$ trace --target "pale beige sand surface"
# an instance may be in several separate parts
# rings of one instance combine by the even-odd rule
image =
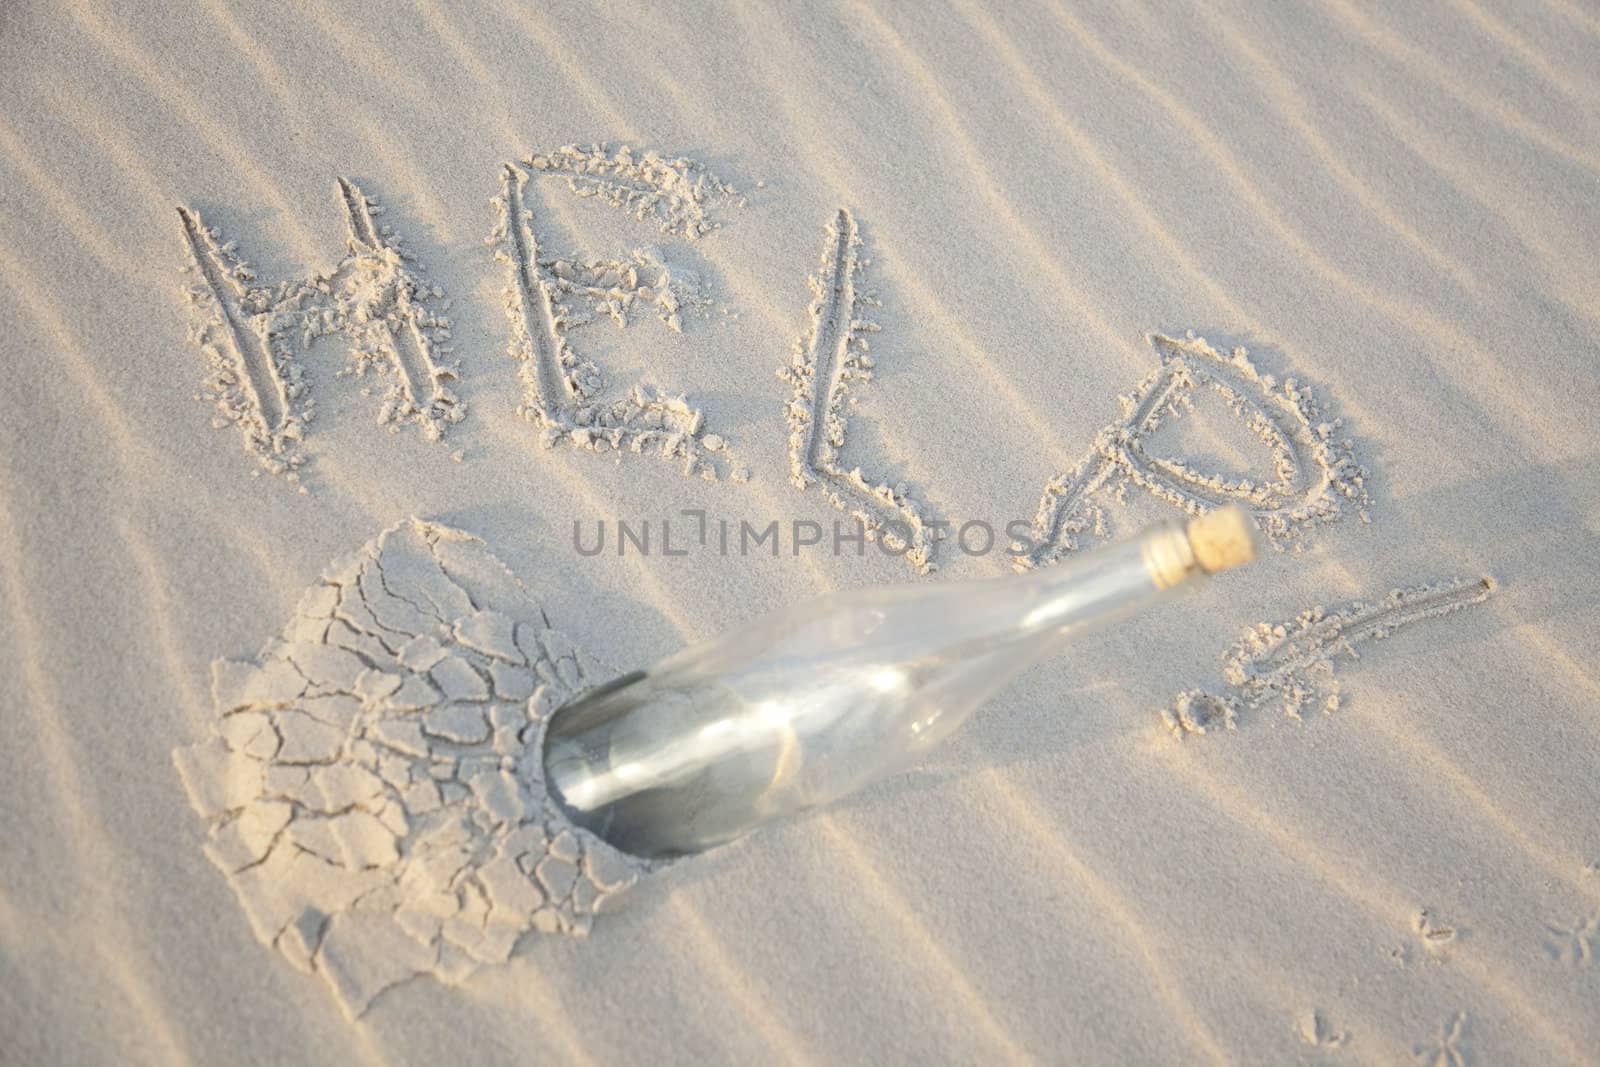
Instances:
[[[0,10],[0,673],[7,697],[0,760],[0,1059],[15,1063],[852,1062],[1600,1063],[1600,460],[1594,442],[1600,373],[1600,14],[1582,0],[1168,4],[557,5],[409,0],[396,5],[24,2]],[[1176,511],[1136,484],[1151,455],[1200,471],[1194,494],[1274,492],[1280,451],[1338,508],[1292,528],[1263,562],[1028,674],[921,769],[831,810],[650,877],[584,940],[535,936],[458,987],[410,981],[348,1023],[326,986],[258,943],[206,840],[170,754],[215,730],[211,661],[255,656],[326,567],[413,515],[479,536],[587,655],[624,670],[781,603],[843,585],[1000,575],[1012,561],[940,548],[933,576],[881,556],[580,556],[572,522],[708,514],[829,523],[842,511],[1031,523],[1048,486],[1082,466],[1134,484],[1097,502],[1112,532]],[[578,262],[653,254],[708,303],[669,328],[651,290],[617,328],[605,307],[566,335],[621,402],[643,376],[702,413],[698,452],[719,478],[684,477],[684,457],[542,445],[506,312],[508,269],[489,246],[510,163],[596,141],[692,159],[738,192],[713,196],[698,240],[676,207],[641,219],[524,167],[538,241]],[[352,217],[338,178],[358,186],[417,257],[417,302],[449,320],[397,356],[421,389],[430,364],[460,363],[447,407],[379,420],[394,376],[344,377],[360,294],[297,361],[314,401],[297,482],[265,470],[206,399],[208,359],[191,339],[184,206],[272,283],[335,271]],[[1213,391],[1121,452],[1100,431],[1138,419],[1117,404],[1160,369],[1192,329],[1246,385],[1310,398],[1273,404],[1287,436],[1270,447]],[[857,363],[856,333],[870,341],[871,380],[849,380],[848,436],[837,458],[807,444],[806,355]],[[824,332],[841,227],[858,230],[867,331]],[[356,253],[373,299],[398,300],[377,230]],[[1308,699],[1250,681],[1258,664]]]

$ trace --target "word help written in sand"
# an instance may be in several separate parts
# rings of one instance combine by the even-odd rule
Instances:
[[[487,240],[509,272],[506,312],[513,333],[509,353],[518,364],[524,396],[520,414],[544,428],[541,439],[547,449],[563,441],[592,452],[651,453],[681,463],[684,473],[714,480],[720,473],[713,456],[727,449],[723,437],[705,431],[703,413],[681,395],[664,394],[641,382],[622,398],[603,400],[604,376],[595,364],[576,355],[565,336],[570,327],[584,323],[562,299],[578,297],[600,305],[620,325],[627,325],[627,309],[638,299],[654,304],[670,329],[681,330],[680,310],[684,294],[695,289],[693,284],[674,288],[671,274],[657,257],[640,251],[633,261],[582,265],[542,255],[527,200],[527,172],[511,164],[503,166],[501,194],[493,199],[498,222]],[[694,237],[706,232],[702,186],[677,182],[677,160],[663,170],[642,165],[626,171],[626,181],[611,167],[597,172],[607,185],[573,184],[578,192],[593,191],[661,218],[664,230]],[[555,166],[551,159],[572,160],[564,151],[551,157],[533,157],[532,166],[574,175]],[[748,477],[742,467],[731,471],[735,481]]]
[[[875,297],[860,288],[867,261],[860,254],[862,243],[854,217],[842,207],[829,224],[818,272],[808,280],[813,296],[807,333],[794,343],[790,362],[777,372],[795,390],[786,408],[790,430],[789,461],[791,483],[803,490],[816,483],[834,508],[852,515],[862,526],[867,540],[882,538],[887,546],[903,554],[912,568],[923,574],[933,569],[923,509],[903,487],[871,482],[858,467],[846,469],[838,459],[848,431],[848,411],[854,402],[849,383],[870,381],[873,364],[866,335],[879,331],[878,325],[865,318],[868,308],[881,306]]]
[[[292,619],[254,661],[213,664],[216,735],[173,756],[196,810],[208,821],[207,855],[232,885],[258,939],[299,968],[322,976],[349,1017],[358,1016],[383,989],[422,974],[458,984],[482,964],[503,962],[527,931],[585,934],[595,913],[649,868],[566,821],[543,787],[542,751],[546,718],[588,685],[576,651],[517,580],[475,537],[414,519],[387,530],[308,589]]]
[[[348,229],[346,255],[329,271],[270,285],[258,283],[252,270],[236,255],[236,242],[222,242],[220,231],[206,226],[197,210],[178,208],[189,262],[183,270],[197,278],[185,291],[195,310],[189,333],[206,358],[208,395],[219,412],[218,425],[235,424],[245,447],[268,472],[294,477],[305,459],[297,448],[314,414],[309,384],[295,356],[325,335],[340,334],[351,343],[353,373],[376,371],[394,377],[377,416],[382,425],[418,424],[430,441],[442,438],[446,424],[461,420],[466,408],[446,384],[458,376],[457,366],[441,362],[438,343],[449,340],[449,320],[428,305],[444,297],[441,289],[424,285],[413,255],[388,228],[374,222],[381,211],[353,183],[341,178],[337,186]]]
[[[1398,629],[1487,601],[1497,589],[1492,577],[1396,589],[1374,604],[1358,600],[1334,609],[1312,607],[1287,624],[1262,623],[1248,630],[1223,657],[1223,675],[1229,686],[1221,693],[1195,689],[1179,693],[1171,707],[1162,711],[1163,721],[1176,736],[1204,733],[1216,726],[1233,729],[1240,710],[1257,708],[1276,699],[1288,716],[1298,719],[1305,708],[1318,703],[1327,713],[1337,709],[1341,697],[1335,666],[1338,658],[1360,659],[1360,644],[1384,639]]]
[[[1035,515],[1030,549],[1014,558],[1019,570],[1049,564],[1080,547],[1083,536],[1110,537],[1106,505],[1134,487],[1194,515],[1231,502],[1247,509],[1272,544],[1281,548],[1303,530],[1339,518],[1345,500],[1355,504],[1365,519],[1365,473],[1354,460],[1351,441],[1334,438],[1341,422],[1324,418],[1312,390],[1291,378],[1281,383],[1256,368],[1242,347],[1225,356],[1193,333],[1181,340],[1155,333],[1149,338],[1162,364],[1121,400],[1124,415],[1098,433],[1086,457],[1070,472],[1048,482]],[[1151,455],[1145,447],[1150,436],[1165,420],[1179,418],[1192,407],[1196,390],[1212,389],[1270,450],[1274,476],[1259,482],[1204,473],[1179,460]]]

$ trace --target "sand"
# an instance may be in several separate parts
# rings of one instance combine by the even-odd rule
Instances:
[[[98,1063],[769,1062],[1600,1062],[1600,481],[1591,398],[1600,387],[1600,17],[1577,0],[1288,5],[844,4],[768,11],[751,6],[230,5],[11,3],[0,17],[0,344],[9,395],[0,431],[0,674],[10,687],[0,877],[0,1024],[10,1061]],[[1249,508],[1272,546],[1262,560],[1025,675],[922,767],[822,813],[645,876],[602,915],[589,905],[639,872],[620,865],[583,874],[591,846],[548,820],[525,758],[531,678],[571,692],[773,608],[832,588],[998,576],[1227,501]],[[385,735],[386,681],[331,678],[319,693],[228,690],[316,626],[329,561],[370,559],[386,530],[476,544],[522,607],[476,602],[423,622],[458,667],[427,661],[423,746],[366,763],[351,724]],[[447,918],[419,835],[441,824],[425,776],[479,860]],[[261,792],[273,763],[309,769],[294,803]],[[295,845],[245,891],[238,873],[302,822]],[[568,642],[522,647],[516,610]],[[331,721],[277,725],[311,696]],[[854,511],[878,539],[833,543]],[[435,779],[435,744],[469,766]],[[742,529],[777,534],[741,553]]]

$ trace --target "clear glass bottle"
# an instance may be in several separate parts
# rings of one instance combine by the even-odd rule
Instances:
[[[655,859],[695,853],[734,840],[765,823],[816,807],[914,764],[1022,671],[1054,652],[1071,636],[1127,615],[1195,576],[1240,565],[1254,554],[1253,529],[1244,514],[1230,507],[1180,525],[1160,524],[1127,541],[1104,546],[1045,569],[983,581],[865,587],[834,594],[767,615],[614,681],[556,712],[547,729],[545,757],[548,785],[573,820],[627,853]]]

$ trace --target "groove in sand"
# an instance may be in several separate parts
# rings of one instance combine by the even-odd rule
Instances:
[[[269,433],[276,434],[283,429],[288,402],[285,388],[271,357],[265,320],[262,316],[245,313],[239,303],[247,297],[247,288],[232,274],[236,267],[227,263],[210,232],[205,228],[197,212],[179,206],[178,210],[194,264],[199,269],[227,331],[233,361],[241,382],[249,391],[251,402]]]
[[[849,382],[870,380],[873,363],[865,336],[880,328],[861,316],[879,302],[858,287],[865,264],[860,255],[861,240],[853,216],[842,208],[830,222],[818,272],[809,282],[813,295],[807,335],[796,342],[789,363],[779,369],[779,377],[794,388],[788,405],[790,481],[800,490],[818,482],[831,505],[860,521],[867,539],[880,539],[922,574],[933,568],[922,506],[903,487],[869,481],[859,468],[844,469],[838,459],[848,431]]]
[[[1359,659],[1358,645],[1384,638],[1396,630],[1487,601],[1498,588],[1492,577],[1396,589],[1375,604],[1357,600],[1332,611],[1317,605],[1287,624],[1263,623],[1251,628],[1224,657],[1224,676],[1230,687],[1218,694],[1195,688],[1178,694],[1171,707],[1162,711],[1163,721],[1174,735],[1202,734],[1214,726],[1233,729],[1239,712],[1279,698],[1285,714],[1298,719],[1302,710],[1319,700],[1328,713],[1338,708],[1341,698],[1334,666],[1338,658]]]
[[[1162,363],[1122,400],[1124,415],[1098,433],[1087,456],[1073,470],[1048,482],[1036,511],[1030,547],[1014,556],[1018,570],[1046,565],[1080,548],[1084,537],[1105,538],[1110,531],[1106,504],[1096,494],[1120,496],[1132,486],[1191,515],[1234,502],[1249,512],[1275,547],[1290,545],[1315,526],[1338,520],[1348,502],[1366,519],[1365,471],[1355,462],[1352,442],[1336,436],[1342,421],[1325,417],[1312,389],[1291,378],[1282,383],[1258,370],[1241,347],[1225,356],[1193,334],[1182,340],[1154,333],[1149,338]],[[1271,452],[1272,475],[1254,479],[1208,474],[1182,461],[1150,454],[1144,443],[1166,420],[1182,416],[1200,387],[1210,388]]]
[[[558,302],[556,279],[543,268],[525,195],[526,173],[510,163],[504,165],[501,193],[492,200],[497,212],[496,225],[486,241],[512,275],[505,310],[513,332],[509,353],[518,364],[525,396],[518,413],[543,427],[541,442],[547,449],[562,441],[591,452],[652,453],[681,462],[683,473],[715,481],[722,473],[717,454],[726,452],[727,442],[718,434],[706,432],[703,413],[684,396],[670,394],[640,382],[623,398],[607,401],[600,397],[605,381],[599,367],[575,354],[562,333],[570,323],[568,310]],[[735,466],[730,473],[733,481],[748,479],[747,469]]]
[[[362,331],[347,323],[347,330],[353,334],[366,333],[374,348],[389,357],[388,362],[399,378],[399,394],[385,411],[384,422],[394,417],[421,422],[426,436],[435,441],[443,436],[443,423],[459,421],[465,412],[457,397],[441,383],[456,376],[455,368],[439,364],[427,329],[447,326],[447,322],[429,314],[417,300],[423,288],[405,264],[408,254],[382,233],[373,218],[374,206],[357,186],[341,176],[337,186],[345,209],[350,257],[339,269],[363,268],[375,287],[362,295],[364,302],[391,323],[387,326]]]

